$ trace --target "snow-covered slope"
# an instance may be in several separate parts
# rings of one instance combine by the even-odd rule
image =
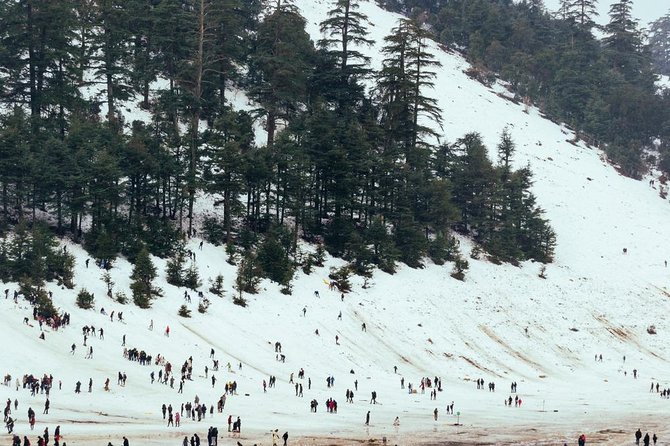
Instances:
[[[572,141],[573,133],[543,118],[538,111],[505,100],[502,88],[487,88],[463,74],[468,64],[458,56],[434,49],[442,65],[433,94],[443,108],[446,138],[453,140],[470,131],[478,131],[492,149],[506,125],[517,143],[516,165],[529,164],[535,175],[534,192],[559,236],[555,263],[547,267],[545,280],[538,277],[540,266],[529,262],[516,267],[472,260],[465,283],[450,278],[450,265],[413,270],[403,267],[393,276],[377,272],[366,290],[356,278],[353,292],[343,297],[327,288],[328,266],[341,264],[336,260],[296,279],[292,297],[281,294],[275,284],[263,281],[261,294],[250,297],[246,309],[232,304],[234,268],[226,263],[224,249],[190,240],[203,281],[224,274],[226,294],[223,298],[204,293],[213,302],[207,314],[197,313],[197,296],[192,293],[192,319],[177,317],[184,291],[164,283],[164,261],[154,259],[162,274],[157,283],[165,292],[149,311],[107,299],[99,268],[85,266],[86,255],[76,244],[67,246],[77,257],[76,284],[96,294],[96,310],[83,311],[75,307],[75,292],[50,286],[57,306],[72,314],[72,326],[54,332],[45,327],[45,340],[38,339],[39,327],[21,323],[32,312],[24,301],[9,300],[0,298],[0,372],[17,376],[52,373],[57,384],[50,397],[51,413],[42,416],[43,394],[32,398],[27,390],[0,386],[0,400],[18,399],[16,432],[34,438],[46,427],[60,426],[68,445],[119,444],[123,434],[135,445],[176,445],[196,431],[204,441],[208,426],[218,426],[222,444],[271,444],[270,430],[289,431],[289,444],[351,444],[386,437],[391,444],[574,444],[581,431],[598,444],[625,445],[636,428],[658,432],[663,445],[670,434],[666,424],[670,401],[648,390],[651,382],[670,388],[669,346],[670,270],[665,265],[670,234],[670,206],[649,183],[624,178],[603,160],[601,152]],[[200,422],[183,420],[181,428],[166,427],[159,408],[164,402],[176,408],[198,395],[203,403],[216,406],[226,381],[237,381],[239,394],[228,397],[224,411]],[[158,365],[142,366],[123,358],[122,336],[128,345],[166,358],[177,372],[175,387],[150,382],[150,371],[158,372]],[[367,2],[362,9],[372,19],[371,37],[380,42],[399,18]],[[319,38],[318,23],[326,16],[328,1],[298,1],[315,41]],[[442,377],[442,390],[432,402],[429,391],[408,394],[407,383],[417,388],[422,377]],[[116,289],[129,293],[131,265],[120,259],[111,272]],[[105,329],[104,339],[87,339],[94,348],[94,359],[86,359],[81,330],[85,324]],[[195,376],[178,395],[179,367],[192,356]],[[235,440],[225,427],[228,414],[242,419],[242,434]],[[505,407],[511,383],[517,381],[521,407]],[[30,405],[38,413],[35,431],[30,433],[25,413]],[[496,383],[495,392],[476,389],[477,378]],[[326,398],[338,400],[338,414],[325,413]],[[104,306],[106,313],[123,311],[124,323],[99,313]],[[277,362],[274,344],[281,341],[286,362]],[[295,382],[303,384],[304,397],[296,397],[294,384],[288,382],[293,372]],[[275,375],[278,385],[264,393],[262,382]],[[345,391],[358,385],[353,404],[345,402]],[[117,372],[127,372],[127,386],[116,385]],[[369,49],[376,67],[380,65],[379,46]],[[211,348],[223,367],[212,372]],[[446,415],[445,406],[453,401],[459,415]],[[211,212],[206,196],[199,203],[200,212]],[[215,388],[205,374],[205,365],[217,378]],[[317,414],[308,410],[311,399],[319,401]],[[371,392],[376,390],[380,404],[369,404]],[[113,381],[109,393],[102,390],[106,377]],[[83,393],[74,394],[75,382],[82,381]],[[326,387],[327,376],[335,377],[334,388]],[[88,378],[93,378],[93,393],[87,393]],[[305,379],[297,379],[298,369],[305,369]],[[69,354],[72,342],[78,344],[74,355]],[[468,252],[468,240],[462,240],[463,251]],[[657,336],[646,333],[655,324]],[[370,426],[363,424],[370,410]],[[400,427],[391,425],[398,415]]]

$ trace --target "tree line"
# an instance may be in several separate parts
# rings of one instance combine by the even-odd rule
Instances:
[[[480,78],[486,79],[488,72],[507,80],[520,99],[536,104],[553,119],[566,123],[578,132],[578,136],[591,144],[600,146],[625,175],[639,179],[652,166],[658,166],[668,174],[670,163],[670,92],[658,93],[655,85],[656,73],[668,73],[670,35],[667,15],[656,21],[648,32],[643,31],[632,15],[632,0],[620,0],[611,2],[607,26],[596,25],[598,0],[561,0],[557,14],[549,14],[542,0],[461,0],[439,1],[415,0],[382,0],[385,6],[406,13],[429,26],[441,42],[463,50],[480,71]],[[654,145],[658,138],[662,143],[658,151]]]
[[[263,275],[288,286],[296,267],[310,268],[315,258],[301,253],[299,239],[315,243],[351,262],[351,271],[368,275],[374,265],[392,273],[398,261],[419,268],[427,257],[438,263],[456,260],[460,273],[467,267],[453,233],[468,235],[495,261],[552,260],[556,237],[530,191],[533,176],[528,168],[512,169],[515,143],[506,129],[501,129],[497,160],[490,160],[480,136],[473,131],[450,143],[438,143],[442,111],[427,93],[439,64],[429,50],[430,32],[415,19],[401,19],[384,40],[382,69],[373,72],[366,54],[368,19],[359,9],[360,0],[333,0],[327,18],[321,23],[322,39],[312,43],[298,10],[289,0],[78,0],[71,2],[1,0],[0,7],[0,153],[1,223],[5,232],[21,222],[46,222],[58,234],[69,234],[105,266],[122,254],[145,265],[148,252],[171,259],[171,281],[198,284],[198,277],[184,277],[183,237],[194,233],[195,202],[203,193],[214,198],[221,215],[204,220],[202,236],[226,246],[232,262],[240,264],[240,289],[246,289],[246,278]],[[233,89],[245,90],[257,108],[250,111],[234,110],[227,95]],[[148,118],[125,123],[123,110],[129,100],[139,105]],[[136,288],[147,300],[155,293],[145,275]],[[261,124],[268,137],[256,141],[253,126]]]

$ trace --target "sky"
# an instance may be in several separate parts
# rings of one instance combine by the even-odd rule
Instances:
[[[639,20],[640,27],[646,27],[647,24],[667,14],[670,9],[670,3],[666,0],[633,0],[633,16]],[[599,13],[598,22],[602,24],[607,23],[609,19],[608,12],[613,0],[599,0],[598,4]],[[553,10],[557,10],[561,0],[545,0],[546,9]]]

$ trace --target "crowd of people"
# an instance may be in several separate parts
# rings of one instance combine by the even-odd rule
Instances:
[[[225,371],[219,371],[219,360],[213,347],[209,351],[209,358],[194,356],[167,359],[163,354],[150,355],[147,348],[125,347],[126,337],[124,333],[122,344],[124,358],[141,366],[146,366],[151,386],[156,383],[174,389],[178,383],[177,395],[183,395],[190,383],[203,378],[196,370],[204,370],[204,378],[211,389],[220,389],[214,397],[214,390],[207,394],[207,404],[197,394],[186,402],[182,396],[177,402],[163,402],[156,418],[167,428],[183,428],[183,423],[194,422],[204,424],[204,420],[215,421],[216,414],[224,414],[227,398],[237,398],[239,382],[232,378],[233,369],[242,370],[242,363],[235,362],[235,367],[228,361]],[[372,412],[378,403],[377,391],[363,385],[363,390],[370,393],[369,404],[365,398],[356,404],[352,387],[358,392],[358,383],[355,372],[351,370],[352,379],[338,379],[338,384],[345,394],[347,404],[339,408],[343,411],[358,411],[365,414],[365,425],[370,426]],[[34,374],[28,373],[16,379],[16,390],[23,389],[30,392],[31,397],[44,394],[44,408],[42,414],[48,419],[50,404],[49,396],[54,386],[54,377],[50,374]],[[400,393],[419,394],[423,395],[429,390],[431,400],[437,400],[439,393],[445,391],[442,378],[437,375],[431,377],[417,376],[418,386],[409,381],[405,386],[405,376],[400,372]],[[316,413],[319,402],[308,393],[312,390],[312,378],[302,366],[284,375],[295,389],[295,395],[302,398],[305,392],[310,398],[310,411]],[[77,352],[83,350],[88,358],[93,359],[92,340],[103,342],[107,326],[84,325],[81,332],[82,344],[73,343],[69,354],[76,358]],[[22,437],[14,433],[18,419],[11,413],[17,411],[20,404],[18,399],[7,399],[4,411],[4,419],[8,434],[12,436],[12,446],[28,446],[32,444],[27,434]],[[39,325],[46,324],[54,330],[70,324],[71,314],[65,313],[45,319],[37,312],[33,312],[33,318]],[[37,446],[59,446],[63,444],[60,426],[56,426],[53,437],[49,435],[49,425],[36,440]],[[286,352],[282,350],[282,342],[276,340],[268,349],[268,358],[273,352],[279,368],[286,369]],[[239,437],[241,430],[241,416],[229,413],[226,420],[228,432]],[[335,392],[336,380],[332,373],[324,377],[314,377],[320,385],[319,391]],[[516,395],[504,399],[505,406],[522,408],[523,400],[517,392],[517,384],[514,380],[510,385],[510,392]],[[479,378],[475,381],[477,389],[496,393],[496,382]],[[645,446],[656,445],[657,434],[643,436],[640,430],[635,434],[637,445],[641,441]],[[210,426],[206,436],[208,446],[218,445],[219,432],[217,426]],[[662,398],[670,398],[670,389],[663,388],[659,382],[651,383],[650,392],[658,393]],[[337,414],[338,402],[330,395],[324,402],[328,414]],[[271,374],[268,380],[262,379],[263,394],[277,386],[277,377]],[[198,432],[183,439],[183,446],[199,446],[201,441]],[[124,323],[121,312],[112,311],[108,314],[104,309],[99,313],[110,318],[108,323],[116,321]],[[27,422],[31,432],[35,429],[36,422],[35,411],[29,406]],[[117,387],[126,387],[127,373],[120,370],[117,375]],[[444,406],[446,415],[454,415],[454,400]],[[280,440],[277,429],[271,432],[273,445],[277,445]],[[428,415],[437,423],[439,410],[435,407]],[[5,375],[3,385],[12,386],[12,375]],[[75,393],[81,393],[82,380],[76,380]],[[108,377],[104,382],[104,390],[109,391],[112,385]],[[93,392],[93,378],[88,378],[88,393]],[[579,445],[586,444],[586,436],[582,435],[578,440]],[[397,415],[391,424],[399,428],[400,421]],[[163,334],[169,338],[171,328],[167,325]],[[366,337],[367,327],[363,321],[361,330]],[[342,320],[342,311],[338,311],[336,320]],[[600,353],[596,358],[597,362],[603,362],[603,357]],[[128,446],[129,440],[123,436],[123,445]],[[336,345],[340,347],[340,338],[336,335]],[[280,437],[287,443],[288,433]],[[398,367],[393,365],[393,373],[398,374]],[[58,389],[62,391],[62,382],[58,381]],[[634,369],[634,378],[638,377],[638,370]],[[301,315],[306,318],[306,306]],[[153,330],[153,319],[148,328]],[[322,298],[316,291],[315,297]],[[195,425],[194,429],[204,429]],[[226,370],[229,376],[224,379]]]

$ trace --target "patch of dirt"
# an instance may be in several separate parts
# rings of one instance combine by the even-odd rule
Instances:
[[[488,368],[469,358],[462,355],[459,355],[460,359],[461,358],[476,368],[482,371],[484,371],[494,375],[500,378],[504,378],[501,375],[494,371]]]
[[[524,354],[513,348],[493,332],[490,328],[486,326],[480,325],[478,328],[490,338],[503,347],[510,355],[515,357],[523,361],[537,369],[539,371],[546,373],[543,367],[538,363],[528,357]]]

